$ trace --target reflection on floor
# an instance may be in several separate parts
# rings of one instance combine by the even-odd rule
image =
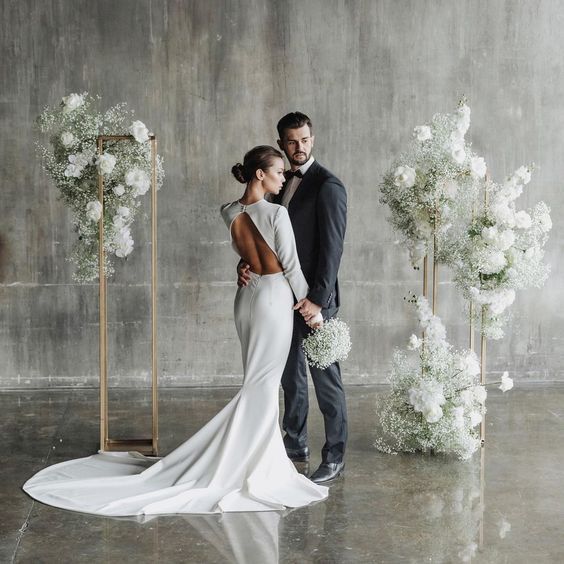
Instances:
[[[103,518],[55,509],[33,501],[20,488],[24,480],[46,465],[96,452],[98,439],[97,390],[6,392],[0,396],[1,422],[4,451],[0,471],[0,499],[2,504],[0,562],[115,563],[268,563],[485,562],[531,563],[564,562],[564,385],[519,386],[505,395],[494,389],[488,396],[487,437],[485,450],[466,463],[438,456],[406,455],[391,456],[377,452],[372,445],[378,427],[374,411],[375,401],[386,390],[381,387],[348,387],[350,432],[346,476],[332,486],[329,500],[309,507],[283,512],[244,513],[206,516],[183,515],[120,519]],[[164,390],[160,391],[160,452],[164,455],[193,433],[234,396],[234,388]],[[148,392],[114,389],[110,405],[112,438],[140,437],[150,425]],[[311,472],[317,467],[323,435],[322,422],[313,394],[310,419]]]

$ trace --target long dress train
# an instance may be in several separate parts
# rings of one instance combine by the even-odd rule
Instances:
[[[234,219],[241,213],[247,213],[270,248],[276,253],[285,271],[261,276],[252,272],[250,285],[237,289],[234,307],[236,328],[241,343],[244,377],[242,387],[228,405],[194,435],[165,457],[157,461],[135,453],[101,453],[52,465],[38,472],[24,484],[23,489],[32,497],[49,505],[82,512],[111,516],[275,510],[303,506],[327,497],[329,488],[315,484],[298,472],[286,454],[279,426],[278,388],[290,347],[293,325],[293,295],[300,299],[307,294],[307,285],[299,266],[292,229],[285,208],[262,200],[246,206],[236,202],[222,206],[222,215],[230,231]]]

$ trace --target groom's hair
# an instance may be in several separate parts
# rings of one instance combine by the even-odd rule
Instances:
[[[310,118],[306,115],[300,112],[292,112],[287,114],[278,121],[277,128],[278,133],[280,139],[283,139],[283,135],[285,130],[290,129],[297,129],[303,127],[304,125],[308,125],[312,133],[313,127]]]

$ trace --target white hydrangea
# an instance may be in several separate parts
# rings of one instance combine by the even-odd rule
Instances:
[[[485,177],[487,170],[487,166],[485,160],[481,157],[472,157],[470,161],[470,167],[471,173],[474,178],[480,179]]]
[[[426,125],[421,125],[414,128],[414,136],[417,140],[421,142],[426,141],[432,139],[432,135],[431,128]]]
[[[513,380],[508,376],[508,372],[506,370],[502,375],[501,383],[499,387],[499,389],[503,392],[505,392],[513,388],[514,384],[513,385]]]
[[[137,168],[132,169],[128,170],[125,176],[125,183],[133,188],[133,196],[139,196],[143,195],[150,189],[150,179],[148,174],[144,170]]]
[[[86,208],[86,214],[88,218],[93,222],[97,222],[100,220],[103,208],[102,204],[99,200],[95,200],[87,203]]]
[[[130,134],[134,137],[137,142],[142,143],[149,139],[149,133],[147,128],[143,122],[136,120],[131,125],[129,129]]]
[[[84,104],[84,100],[83,96],[75,93],[69,95],[62,98],[63,108],[63,113],[66,114],[71,112]]]
[[[96,162],[99,172],[103,174],[108,175],[112,172],[116,164],[116,160],[115,156],[107,152],[104,153],[97,156]]]
[[[76,145],[77,141],[77,139],[72,133],[68,132],[63,132],[61,135],[61,142],[64,147],[69,148],[70,148]]]
[[[532,224],[532,218],[526,211],[522,210],[515,213],[515,227],[519,229],[529,229]]]
[[[416,177],[416,173],[414,169],[406,165],[397,167],[394,173],[394,183],[397,187],[404,188],[408,188],[412,187],[415,183]]]

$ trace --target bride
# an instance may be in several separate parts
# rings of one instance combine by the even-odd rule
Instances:
[[[244,377],[242,387],[228,405],[194,435],[165,457],[156,461],[136,453],[102,453],[49,466],[30,478],[22,487],[30,496],[52,506],[88,513],[112,516],[276,510],[302,506],[328,497],[328,488],[314,483],[298,472],[286,454],[279,425],[278,389],[292,339],[294,301],[304,298],[308,292],[308,286],[301,270],[290,220],[286,208],[266,201],[265,194],[278,194],[284,181],[284,163],[280,152],[269,146],[258,146],[246,153],[243,164],[238,163],[231,169],[236,179],[247,185],[243,198],[221,206],[221,214],[229,230],[231,243],[236,253],[250,265],[251,283],[237,289],[234,307],[235,325],[241,344]],[[310,325],[321,324],[322,318],[315,318]]]

